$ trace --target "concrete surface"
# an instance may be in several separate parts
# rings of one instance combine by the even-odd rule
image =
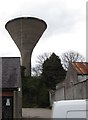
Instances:
[[[30,76],[31,74],[31,55],[34,48],[37,43],[45,30],[47,28],[47,24],[42,20],[34,17],[19,17],[14,19],[13,19],[7,22],[5,26],[6,30],[7,30],[14,41],[19,49],[21,53],[22,62],[22,66],[25,66],[26,68],[25,72],[27,76]]]
[[[37,108],[23,108],[22,111],[22,117],[25,118],[51,118],[51,109]]]

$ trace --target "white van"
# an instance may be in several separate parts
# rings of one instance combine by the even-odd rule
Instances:
[[[83,118],[87,118],[88,109],[87,106],[88,108],[87,103],[88,101],[86,100],[64,100],[62,101],[58,101],[54,102],[52,109],[52,118],[66,118],[66,119],[67,120],[67,118]]]

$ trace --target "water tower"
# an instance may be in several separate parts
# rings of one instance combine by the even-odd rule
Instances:
[[[6,23],[5,27],[9,33],[19,49],[21,53],[22,62],[22,66],[25,66],[26,68],[26,75],[29,75],[30,77],[31,73],[31,56],[33,49],[37,43],[40,38],[47,27],[47,24],[42,20],[37,18],[31,17],[19,17],[21,18],[17,18],[7,22],[7,25]]]

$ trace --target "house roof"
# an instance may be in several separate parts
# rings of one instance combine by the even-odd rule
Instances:
[[[19,87],[19,82],[21,78],[20,77],[20,59],[16,57],[12,58],[14,57],[6,57],[4,58],[3,56],[2,61],[2,88],[5,89],[15,89]]]
[[[87,75],[88,73],[88,62],[73,62],[72,64],[75,68],[78,74],[80,74]]]

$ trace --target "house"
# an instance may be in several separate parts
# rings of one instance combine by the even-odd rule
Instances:
[[[70,61],[69,65],[65,80],[61,83],[59,83],[56,85],[55,98],[56,101],[61,100],[72,99],[70,100],[77,99],[84,99],[88,98],[88,95],[86,94],[88,90],[87,91],[88,85],[88,62],[73,62],[71,63]]]
[[[69,63],[69,66],[67,74],[65,80],[65,90],[66,94],[65,92],[66,96],[66,99],[86,99],[87,97],[87,93],[86,95],[87,91],[87,87],[88,81],[87,83],[88,79],[88,62],[71,62],[73,63]]]
[[[69,66],[67,74],[65,79],[66,83],[66,86],[71,86],[72,83],[75,84],[79,82],[86,81],[84,80],[88,79],[88,62],[71,62],[73,63],[69,63]]]
[[[0,89],[1,87],[0,91],[1,89],[0,94],[0,98],[2,98],[2,108],[1,108],[0,109],[2,109],[2,120],[3,119],[12,118],[10,119],[17,118],[21,118],[22,114],[22,105],[21,98],[22,94],[21,89],[21,79],[20,64],[20,58],[18,57],[1,57],[0,60]],[[1,107],[1,105],[0,106]]]

